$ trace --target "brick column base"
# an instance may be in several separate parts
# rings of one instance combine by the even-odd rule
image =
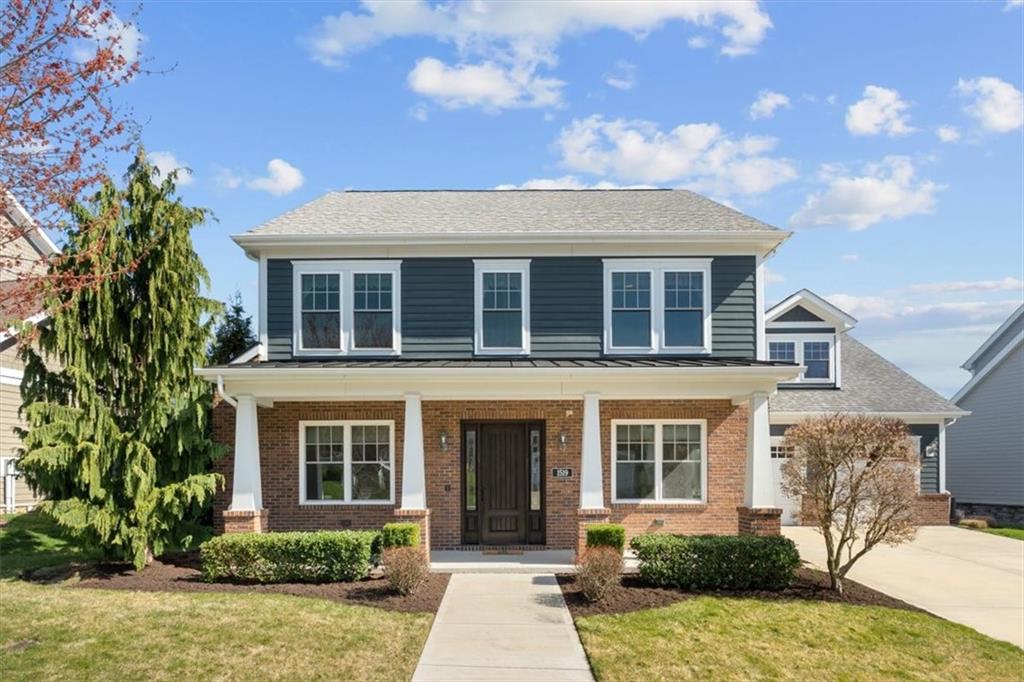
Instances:
[[[599,523],[607,523],[610,519],[611,510],[606,508],[596,508],[592,509],[577,509],[577,513],[578,531],[576,540],[575,551],[577,560],[581,553],[586,547],[586,529],[588,525]]]
[[[235,511],[227,510],[222,513],[224,525],[224,533],[240,533],[255,532],[257,533],[268,532],[269,528],[269,511],[265,509],[257,511]]]
[[[429,521],[430,511],[426,509],[396,509],[394,513],[397,522],[405,522],[418,523],[420,530],[421,547],[425,555],[429,560],[430,546],[430,525]]]
[[[737,508],[739,516],[738,523],[738,535],[769,536],[781,534],[781,518],[782,510],[778,508],[750,508],[742,506]]]
[[[926,493],[917,495],[914,512],[914,521],[916,525],[950,525],[950,505],[951,495],[947,493]]]

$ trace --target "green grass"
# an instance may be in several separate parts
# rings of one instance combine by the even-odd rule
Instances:
[[[981,529],[983,532],[991,534],[1024,541],[1024,528],[990,528],[986,529]]]
[[[1020,680],[1024,665],[1024,651],[1012,645],[991,639],[963,626],[923,613],[819,602],[775,601],[709,597],[699,597],[663,608],[618,615],[591,616],[577,620],[577,628],[599,682],[647,680],[711,679],[716,680],[867,680],[890,679],[913,680]]]
[[[406,680],[411,677],[433,619],[430,614],[408,614],[298,597],[259,594],[169,593],[114,591],[35,585],[8,580],[0,583],[0,667],[5,681],[57,679],[68,680],[183,680],[188,679],[257,680],[277,679]]]
[[[72,540],[63,535],[55,523],[37,511],[4,517],[6,522],[0,529],[0,578],[10,578],[19,576],[24,572],[44,567],[64,565],[76,562],[83,562],[98,559],[98,555],[84,550]]]

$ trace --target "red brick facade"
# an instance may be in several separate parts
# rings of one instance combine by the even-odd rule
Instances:
[[[602,464],[607,512],[579,514],[583,400],[548,400],[544,401],[426,401],[422,404],[428,515],[416,518],[431,546],[440,550],[461,545],[461,424],[465,421],[532,421],[545,423],[545,477],[546,545],[555,548],[575,548],[587,523],[608,520],[626,525],[628,536],[649,532],[736,534],[740,529],[739,507],[743,501],[746,449],[747,410],[728,401],[673,401],[601,400]],[[263,500],[267,515],[247,521],[266,531],[379,527],[389,521],[404,520],[408,512],[400,510],[404,407],[402,401],[386,402],[292,402],[259,409],[260,451]],[[395,421],[395,504],[367,506],[299,504],[299,422],[305,420],[352,420],[383,419]],[[612,419],[703,419],[707,421],[707,503],[688,505],[632,504],[613,503],[611,485],[611,423]],[[214,437],[230,446],[234,438],[234,409],[223,404],[214,410]],[[222,514],[230,501],[230,491],[225,489],[215,500],[217,530],[256,530],[244,525],[243,519]],[[216,465],[230,489],[233,460],[229,455]],[[551,468],[572,468],[571,478],[555,479],[549,476]],[[448,433],[448,448],[441,450],[440,433]],[[565,446],[559,443],[562,432],[567,436]]]

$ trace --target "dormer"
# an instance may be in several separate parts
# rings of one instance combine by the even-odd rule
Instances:
[[[856,319],[809,290],[803,288],[768,310],[766,314],[766,335],[768,359],[774,361],[793,362],[804,367],[802,373],[787,386],[809,388],[839,388],[841,384],[841,346],[842,336],[856,325]]]

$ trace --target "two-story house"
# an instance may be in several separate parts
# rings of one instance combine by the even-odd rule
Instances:
[[[233,455],[219,464],[229,486],[216,505],[224,531],[375,527],[398,518],[418,521],[433,548],[491,545],[575,548],[585,524],[606,520],[625,524],[630,534],[654,530],[685,533],[778,533],[781,516],[768,400],[781,385],[837,392],[841,330],[835,328],[826,352],[832,365],[823,371],[817,345],[800,343],[790,352],[771,351],[764,295],[764,263],[790,234],[691,192],[661,190],[609,191],[416,191],[331,193],[233,238],[259,266],[259,346],[229,365],[197,370],[217,386],[225,402],[214,412],[215,435],[233,445]]]

